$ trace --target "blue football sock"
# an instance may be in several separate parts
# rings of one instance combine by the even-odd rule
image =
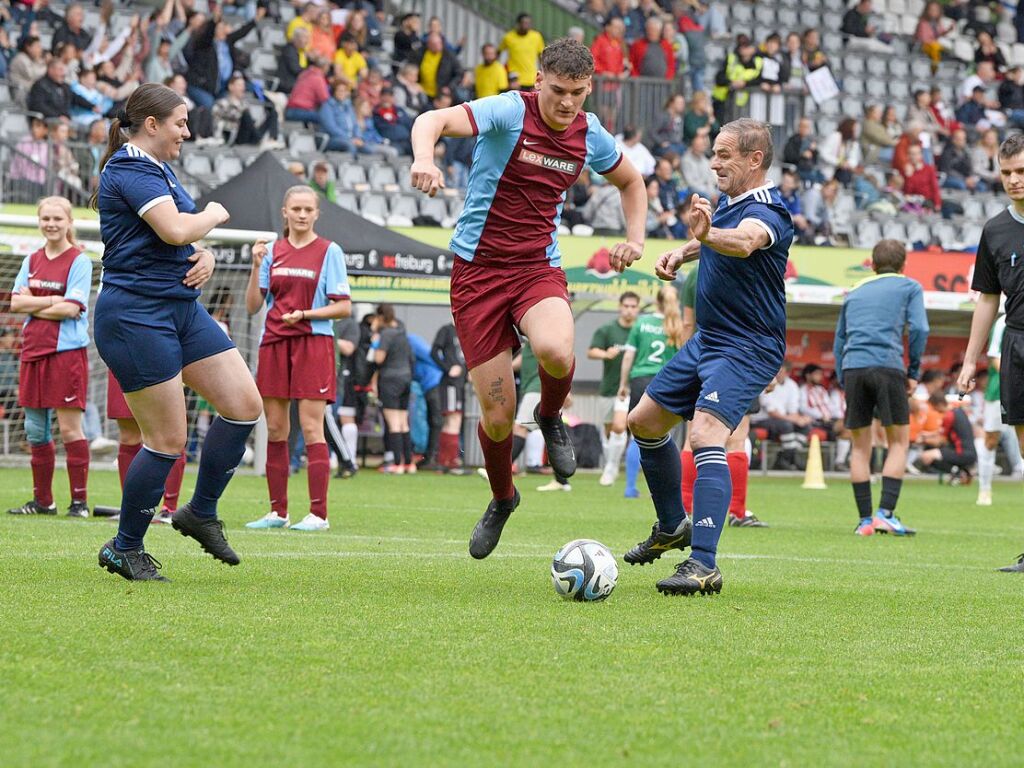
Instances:
[[[681,468],[678,449],[668,434],[662,437],[650,439],[634,438],[636,444],[639,448],[639,455],[648,487],[652,495],[661,531],[674,532],[685,517],[681,494]]]
[[[729,470],[724,447],[713,446],[694,450],[694,459],[697,469],[697,475],[694,487],[692,557],[709,568],[714,568],[717,546],[727,515],[732,490]]]
[[[165,481],[178,456],[156,452],[144,445],[134,458],[126,474],[122,495],[122,502],[115,547],[121,551],[137,550],[143,546],[143,540],[164,491]]]
[[[233,421],[217,416],[208,431],[202,448],[202,452],[195,490],[190,503],[191,508],[196,515],[202,517],[216,517],[217,503],[243,456],[247,439],[257,421]]]
[[[626,479],[625,496],[636,496],[638,492],[636,484],[640,469],[641,463],[639,449],[635,440],[630,441],[626,451],[625,463]]]

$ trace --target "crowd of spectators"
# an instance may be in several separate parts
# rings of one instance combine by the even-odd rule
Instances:
[[[856,211],[902,212],[951,217],[964,212],[954,192],[999,192],[997,148],[1006,131],[1024,128],[1024,68],[1009,65],[1004,50],[995,39],[997,24],[1006,11],[997,3],[959,0],[950,3],[926,2],[912,41],[914,55],[928,57],[935,69],[940,61],[953,58],[952,33],[976,37],[973,61],[960,62],[964,76],[951,103],[938,86],[916,90],[910,108],[898,110],[896,104],[872,103],[860,114],[839,118],[834,129],[819,136],[811,119],[791,121],[780,158],[785,172],[779,182],[798,227],[801,243],[847,244]],[[690,95],[670,97],[659,120],[652,125],[627,125],[618,134],[627,154],[648,180],[649,205],[648,229],[651,236],[686,237],[684,211],[693,192],[714,199],[713,177],[704,157],[719,125],[744,108],[753,93],[806,93],[804,77],[851,51],[893,55],[894,30],[887,30],[869,0],[855,0],[842,15],[843,49],[823,51],[818,29],[766,33],[757,40],[744,32],[730,38],[720,6],[700,0],[585,0],[579,9],[603,26],[592,45],[600,88],[613,89],[615,80],[639,77],[671,79]],[[727,41],[728,51],[719,69],[707,73],[707,45],[710,40]],[[1024,42],[1024,12],[1015,17],[1019,40]],[[660,158],[666,158],[672,168],[654,172]]]
[[[440,18],[422,19],[416,12],[387,17],[379,0],[293,0],[294,15],[285,24],[278,0],[169,0],[131,16],[104,0],[87,24],[85,7],[73,2],[58,16],[45,0],[0,4],[0,71],[17,103],[44,120],[20,141],[22,181],[37,184],[37,162],[59,157],[62,183],[87,191],[97,178],[91,154],[78,146],[93,143],[140,82],[163,81],[183,95],[190,108],[190,127],[196,141],[280,147],[283,121],[296,121],[323,135],[322,149],[392,157],[409,154],[412,122],[423,111],[509,90],[533,87],[544,39],[527,13],[519,14],[512,30],[476,51],[465,50],[466,41],[449,39]],[[925,4],[914,36],[918,53],[936,63],[952,55],[948,41],[953,31],[976,35],[976,52],[951,102],[938,87],[917,90],[906,112],[881,102],[837,121],[836,129],[818,136],[810,119],[792,125],[779,157],[786,172],[780,182],[803,243],[841,243],[856,211],[962,213],[955,192],[999,191],[996,149],[1004,132],[1024,127],[1024,68],[1009,65],[995,35],[1002,8],[977,0]],[[722,5],[696,0],[585,0],[580,12],[601,26],[592,44],[599,92],[613,93],[617,82],[640,76],[673,83],[662,113],[650,124],[628,124],[629,115],[604,113],[627,154],[648,181],[650,235],[686,237],[685,210],[693,193],[715,200],[716,192],[708,156],[719,125],[743,108],[753,93],[805,93],[804,77],[845,54],[843,50],[823,51],[818,29],[730,35]],[[621,226],[602,181],[584,173],[566,203],[565,222],[603,230]],[[884,53],[892,50],[892,30],[884,29],[868,0],[856,0],[841,17],[845,49]],[[438,154],[452,187],[463,183],[472,155],[472,140],[445,141]],[[268,25],[284,32],[273,72],[252,63]],[[729,47],[719,68],[708,73],[709,42]],[[567,33],[583,40],[582,28]]]
[[[101,0],[97,22],[87,24],[86,6],[75,2],[56,15],[45,0],[4,2],[0,6],[0,78],[7,81],[15,104],[35,116],[30,133],[19,140],[13,178],[28,195],[45,181],[51,158],[69,157],[58,169],[68,185],[87,191],[96,180],[94,164],[61,149],[63,136],[69,132],[78,147],[101,135],[139,83],[163,82],[182,94],[189,108],[192,140],[210,144],[224,143],[279,148],[283,121],[298,121],[325,137],[323,149],[393,157],[411,152],[410,135],[413,119],[423,111],[509,90],[533,87],[544,39],[524,12],[502,38],[484,45],[476,67],[465,66],[464,42],[447,39],[441,19],[431,18],[424,29],[420,15],[413,12],[390,18],[379,0],[316,0],[291,3],[295,13],[285,25],[280,13],[287,3],[268,0],[209,2],[205,0],[165,0],[159,8],[141,7],[129,17],[110,0]],[[262,32],[268,25],[284,30],[284,42],[275,49],[276,71],[253,68],[253,54],[266,44]],[[464,178],[473,148],[453,141],[439,152],[455,182]],[[394,24],[393,46],[384,46],[384,35]]]

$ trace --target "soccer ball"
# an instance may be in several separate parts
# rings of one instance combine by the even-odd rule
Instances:
[[[616,560],[607,547],[597,541],[586,539],[577,539],[566,544],[555,555],[551,569],[552,580],[555,591],[565,598],[580,601],[600,601],[606,599],[612,592],[616,584],[618,573]]]

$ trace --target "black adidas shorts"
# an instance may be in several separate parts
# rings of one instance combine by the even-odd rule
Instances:
[[[1003,423],[1010,425],[1024,425],[1024,374],[1024,333],[1007,327],[1004,332],[1001,351],[1000,374],[1000,399],[1003,416]]]
[[[909,409],[906,374],[900,370],[882,367],[870,367],[847,370],[843,372],[846,407],[845,426],[850,429],[859,429],[869,427],[874,418],[878,418],[884,426],[909,425]]]

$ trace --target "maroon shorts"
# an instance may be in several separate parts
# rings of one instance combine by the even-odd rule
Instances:
[[[118,420],[121,419],[130,419],[134,420],[134,416],[130,409],[124,396],[122,388],[112,372],[108,370],[107,411],[107,418]]]
[[[86,404],[88,377],[88,360],[86,347],[52,354],[35,360],[21,362],[19,376],[19,405],[28,408],[71,408],[84,410]]]
[[[334,336],[307,334],[274,341],[260,346],[259,351],[256,382],[262,396],[271,398],[323,400],[334,403],[336,384],[335,371]]]
[[[507,349],[517,350],[520,345],[516,327],[529,309],[546,298],[555,297],[569,302],[565,272],[560,268],[542,265],[518,269],[507,269],[491,266],[476,265],[456,257],[451,274],[451,305],[456,329],[469,371]]]

